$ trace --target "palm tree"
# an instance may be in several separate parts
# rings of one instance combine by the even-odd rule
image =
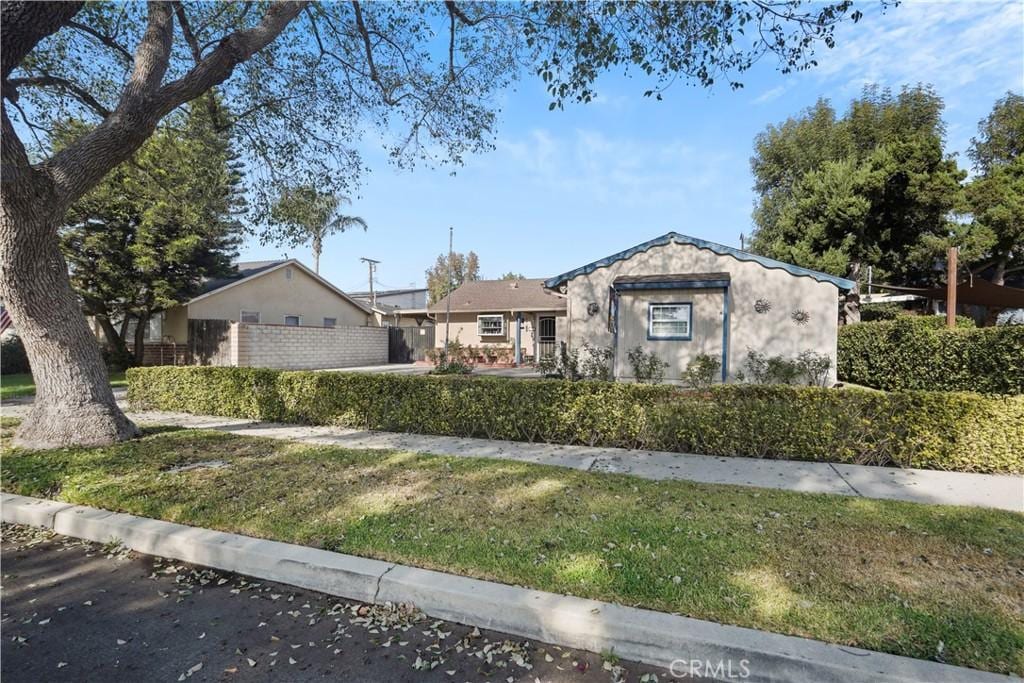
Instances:
[[[293,248],[309,244],[312,250],[314,271],[319,273],[319,259],[322,252],[323,241],[332,234],[360,227],[366,230],[368,226],[363,218],[340,213],[343,208],[351,205],[351,200],[345,196],[321,192],[309,184],[286,189],[273,207],[272,217],[282,224],[285,238]]]

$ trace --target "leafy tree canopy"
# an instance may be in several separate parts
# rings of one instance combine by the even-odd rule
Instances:
[[[142,358],[141,332],[154,312],[185,302],[199,292],[203,279],[227,274],[243,229],[235,216],[243,207],[240,184],[242,173],[226,134],[216,131],[205,108],[194,108],[174,115],[165,127],[145,143],[131,160],[120,165],[99,185],[70,207],[61,231],[63,250],[71,272],[72,283],[83,302],[86,313],[97,317],[113,350],[125,356],[125,336],[131,321],[137,323],[136,356]],[[71,120],[56,130],[57,140],[77,138],[87,126]]]
[[[433,267],[426,270],[426,282],[430,304],[435,303],[447,295],[449,291],[461,286],[464,282],[480,280],[480,269],[478,256],[471,250],[466,254],[452,251],[450,260],[448,254],[439,254]],[[449,271],[449,259],[451,267]]]
[[[740,88],[739,76],[762,57],[770,54],[785,72],[813,67],[817,45],[833,46],[833,29],[841,20],[861,18],[848,1],[819,4],[788,0],[778,2],[664,3],[645,2],[279,3],[278,17],[250,2],[175,2],[173,18],[184,40],[172,42],[161,86],[153,94],[153,106],[175,108],[177,94],[190,89],[232,32],[269,30],[269,22],[282,32],[253,57],[240,62],[219,89],[224,108],[218,124],[233,131],[249,162],[255,217],[267,216],[281,186],[312,185],[329,194],[348,194],[365,169],[355,145],[366,132],[377,136],[398,165],[460,163],[467,154],[490,149],[495,131],[498,92],[527,70],[544,79],[553,108],[593,99],[598,73],[611,68],[635,70],[648,77],[643,94],[659,97],[678,78],[708,87],[719,80]],[[154,24],[154,7],[145,3],[87,2],[59,31],[44,39],[5,80],[4,91],[43,158],[53,151],[52,121],[70,114],[83,119],[106,119],[116,107],[139,59],[132,50]]]
[[[983,254],[974,270],[991,272],[991,281],[1002,285],[1007,273],[1024,269],[1024,98],[1020,94],[1009,93],[996,102],[991,113],[979,123],[979,135],[973,139],[968,153],[980,174],[967,185],[965,211],[971,216],[973,236]]]
[[[500,280],[518,280],[525,279],[525,276],[520,273],[509,271],[501,276]]]
[[[942,101],[929,86],[906,87],[897,94],[871,86],[839,118],[825,99],[779,126],[771,126],[756,138],[752,167],[758,199],[754,214],[753,251],[856,280],[866,275],[866,266],[874,266],[876,278],[906,283],[927,283],[943,275],[935,269],[935,260],[958,229],[950,214],[959,203],[963,173],[943,151]]]

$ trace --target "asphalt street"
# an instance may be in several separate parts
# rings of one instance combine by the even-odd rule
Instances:
[[[4,683],[114,681],[382,681],[471,681],[516,682],[669,681],[668,672],[602,655],[571,650],[467,626],[431,619],[407,605],[370,606],[281,585],[130,552],[120,547],[91,544],[32,528],[4,525],[1,556],[2,588],[0,671]]]

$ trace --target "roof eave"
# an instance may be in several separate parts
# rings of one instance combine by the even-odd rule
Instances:
[[[711,251],[719,255],[729,255],[741,261],[755,262],[766,268],[783,270],[795,276],[807,276],[819,282],[834,284],[840,291],[850,291],[855,285],[854,281],[834,276],[747,252],[731,247],[674,232],[670,232],[661,236],[572,270],[544,281],[543,286],[548,289],[555,289],[564,283],[581,275],[588,274],[598,269],[628,258],[657,246],[663,246],[673,242],[680,244],[686,244]]]

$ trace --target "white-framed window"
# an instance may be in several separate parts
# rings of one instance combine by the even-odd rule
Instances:
[[[673,303],[655,304],[651,303],[649,307],[648,326],[648,339],[690,340],[692,335],[692,303]]]
[[[245,323],[257,324],[260,323],[260,311],[254,311],[242,310],[240,313],[240,322]]]
[[[505,322],[503,314],[495,315],[477,315],[478,336],[502,336],[505,332]]]
[[[323,320],[323,327],[333,328],[337,326],[337,319],[333,317],[324,317]]]
[[[301,315],[285,315],[283,320],[285,326],[301,326]]]

